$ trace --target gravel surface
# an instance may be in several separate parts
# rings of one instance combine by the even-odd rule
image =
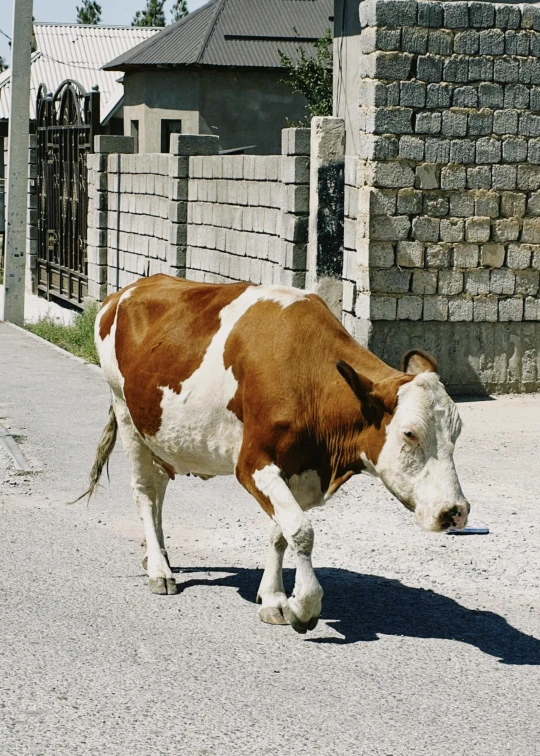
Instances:
[[[314,632],[301,637],[288,628],[260,624],[254,600],[266,548],[267,518],[234,479],[179,479],[169,487],[165,509],[167,545],[182,591],[172,598],[151,595],[142,568],[141,530],[131,498],[127,465],[119,444],[111,459],[110,479],[90,503],[66,504],[83,491],[108,409],[108,392],[99,372],[6,325],[0,324],[0,423],[14,434],[35,472],[18,474],[0,449],[0,519],[3,542],[0,551],[0,751],[2,756],[86,754],[140,756],[160,754],[274,756],[350,754],[371,756],[539,754],[540,748],[540,565],[539,468],[540,395],[459,403],[465,426],[455,457],[465,494],[472,503],[471,524],[488,524],[489,536],[453,536],[422,533],[411,515],[375,481],[361,475],[346,485],[324,509],[313,513],[316,541],[314,561],[325,592],[322,620]]]

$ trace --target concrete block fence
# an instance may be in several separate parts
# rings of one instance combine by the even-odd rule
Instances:
[[[306,264],[307,220],[309,209],[309,129],[286,129],[283,133],[282,155],[257,156],[247,155],[232,155],[195,156],[189,160],[187,216],[187,245],[186,276],[191,280],[218,282],[245,280],[255,283],[291,285],[301,287],[305,286]]]
[[[404,350],[413,346],[431,349],[440,359],[441,372],[455,393],[537,390],[540,386],[539,336],[540,223],[540,7],[486,3],[401,0],[365,0],[360,5],[360,53],[357,57],[358,95],[358,156],[346,156],[345,207],[344,322],[358,340],[395,365]]]
[[[250,281],[254,283],[274,283],[303,287],[305,283],[307,235],[309,207],[310,129],[284,129],[282,156],[218,155],[218,138],[210,136],[172,135],[170,154],[133,154],[133,140],[129,137],[99,136],[95,138],[95,153],[88,158],[89,195],[88,256],[89,296],[98,301],[140,277],[160,272],[206,282]]]

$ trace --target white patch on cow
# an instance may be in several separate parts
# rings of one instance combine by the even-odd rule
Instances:
[[[100,335],[100,323],[103,316],[112,304],[112,302],[108,302],[98,313],[96,318],[94,331],[96,348],[99,358],[101,367],[104,375],[111,388],[116,395],[123,398],[124,379],[119,369],[115,348],[115,342],[118,314],[118,308],[123,297],[121,297],[117,307],[113,323],[109,332],[102,341]]]
[[[361,472],[377,478],[380,477],[375,466],[368,458],[364,451],[360,456],[362,461],[364,465],[364,470]]]
[[[453,459],[454,446],[461,430],[461,421],[456,407],[448,395],[437,374],[425,372],[418,375],[410,382],[400,387],[396,411],[386,430],[386,439],[374,469],[389,490],[409,508],[415,511],[417,520],[421,526],[428,530],[440,530],[440,516],[451,510],[455,510],[455,525],[462,528],[467,520],[468,507],[457,477]],[[411,432],[415,435],[412,441],[407,438],[406,432]]]
[[[323,591],[316,577],[312,566],[311,555],[313,544],[313,530],[308,518],[285,481],[279,468],[273,463],[253,473],[254,484],[270,501],[274,510],[273,518],[281,529],[295,557],[297,570],[293,595],[288,601],[288,605],[297,617],[304,622],[320,615]],[[313,482],[313,475],[303,479]]]
[[[161,426],[156,436],[144,439],[155,453],[174,467],[178,473],[192,472],[209,476],[233,474],[242,444],[243,425],[227,406],[236,394],[238,385],[231,368],[225,369],[224,360],[225,345],[233,329],[244,314],[255,304],[262,301],[273,301],[285,308],[305,298],[307,293],[296,289],[273,286],[260,286],[248,288],[220,312],[220,327],[212,339],[200,366],[183,384],[179,393],[167,386],[160,387],[163,397],[161,402],[162,414]],[[178,344],[178,350],[181,355],[182,344]]]

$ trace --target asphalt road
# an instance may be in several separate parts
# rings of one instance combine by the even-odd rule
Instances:
[[[419,530],[410,514],[374,480],[362,476],[350,482],[324,509],[313,514],[316,537],[314,560],[325,593],[322,621],[313,633],[300,637],[289,628],[260,624],[254,600],[266,549],[267,517],[231,477],[205,482],[185,477],[170,485],[164,510],[168,548],[181,590],[176,597],[151,596],[142,566],[141,529],[131,500],[127,466],[119,445],[112,458],[111,476],[91,503],[65,504],[83,491],[108,409],[108,393],[99,372],[4,324],[0,324],[0,424],[9,428],[35,469],[31,474],[18,474],[0,450],[0,752],[3,756],[83,754],[149,756],[158,754],[280,756],[348,754],[372,756],[538,754],[540,750],[540,524],[538,447],[540,435],[540,396],[508,397],[490,401],[459,403],[465,426],[456,455],[462,485],[473,507],[471,522],[490,526],[489,536],[430,535]]]

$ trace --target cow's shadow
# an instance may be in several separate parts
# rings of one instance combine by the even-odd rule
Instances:
[[[379,634],[423,638],[434,638],[458,641],[472,645],[488,655],[498,658],[502,663],[520,665],[540,665],[540,639],[526,634],[513,627],[502,617],[492,612],[468,609],[452,599],[432,591],[407,586],[396,580],[334,568],[318,568],[317,573],[325,591],[322,619],[343,637],[305,637],[312,643],[348,644],[378,640]],[[224,567],[174,569],[180,578],[179,587],[181,593],[193,586],[216,585],[235,588],[244,599],[253,603],[262,574],[261,570]],[[290,595],[294,578],[294,570],[284,570],[285,589]],[[206,577],[194,577],[194,573],[206,573]]]

